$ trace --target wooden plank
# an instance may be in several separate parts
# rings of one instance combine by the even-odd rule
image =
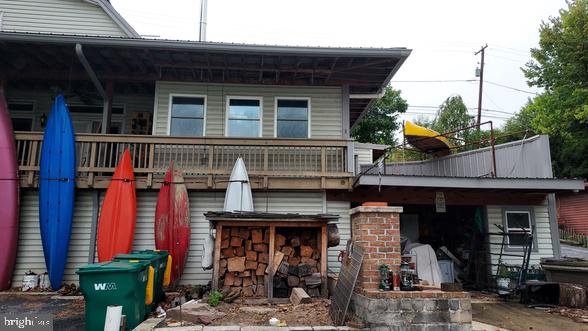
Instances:
[[[219,265],[220,261],[220,255],[222,236],[223,224],[216,224],[216,231],[214,251],[213,275],[212,286],[213,289],[218,289],[219,273],[220,269]]]
[[[273,298],[273,277],[275,273],[274,262],[273,264],[274,259],[275,251],[274,253],[275,247],[275,225],[270,223],[269,227],[270,231],[269,238],[269,258],[270,262],[268,266],[269,269],[266,281],[267,294],[269,300]],[[283,258],[283,253],[282,256]]]
[[[325,223],[321,228],[321,240],[319,241],[321,249],[320,273],[321,277],[321,291],[323,299],[328,297],[328,283],[327,276],[328,264],[327,266],[328,259],[327,244],[328,246],[327,231],[327,226]]]

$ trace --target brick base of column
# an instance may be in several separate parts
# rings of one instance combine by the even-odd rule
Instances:
[[[391,270],[398,270],[401,260],[400,231],[400,221],[399,217],[402,212],[402,207],[378,207],[363,206],[354,208],[350,211],[352,231],[352,237],[354,244],[362,246],[364,250],[364,258],[356,284],[355,288],[357,293],[372,290],[377,290],[379,285],[379,266],[382,264],[387,264]]]

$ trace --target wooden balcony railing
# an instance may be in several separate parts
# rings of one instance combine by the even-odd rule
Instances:
[[[348,140],[307,139],[221,138],[195,138],[160,136],[76,134],[77,169],[77,185],[81,188],[106,188],[122,153],[126,148],[130,148],[138,188],[156,188],[160,186],[163,176],[171,160],[183,170],[187,186],[194,189],[223,188],[237,158],[242,156],[254,188],[349,188],[350,178]],[[43,134],[39,132],[15,132],[17,155],[22,187],[37,187],[40,157]]]

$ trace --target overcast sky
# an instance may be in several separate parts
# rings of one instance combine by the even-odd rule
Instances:
[[[313,46],[407,47],[414,51],[392,81],[392,87],[402,90],[402,95],[410,105],[406,119],[413,119],[419,116],[433,116],[438,106],[449,96],[457,94],[462,96],[472,115],[476,113],[478,88],[475,71],[480,59],[473,53],[487,43],[484,80],[492,83],[484,83],[483,104],[483,119],[502,124],[509,115],[518,111],[533,94],[537,89],[528,87],[520,69],[530,58],[529,49],[537,46],[539,24],[550,16],[556,16],[559,9],[565,6],[565,0],[509,0],[415,1],[369,0],[359,1],[337,0],[304,0],[290,1],[268,0],[208,0],[207,41],[221,42]],[[114,6],[141,35],[171,39],[197,40],[200,14],[200,0],[110,0]],[[518,89],[524,92],[490,84],[495,83]]]

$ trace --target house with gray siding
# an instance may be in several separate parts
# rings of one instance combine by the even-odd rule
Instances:
[[[78,175],[73,227],[64,282],[77,283],[76,269],[95,260],[94,236],[100,207],[120,153],[128,147],[133,153],[137,190],[137,217],[133,249],[154,248],[154,216],[158,190],[170,159],[184,171],[190,199],[191,241],[188,260],[181,284],[208,284],[212,273],[201,268],[202,246],[211,229],[203,213],[222,210],[227,179],[237,157],[243,157],[249,173],[256,211],[315,214],[328,213],[339,215],[340,245],[328,249],[328,270],[339,272],[337,257],[351,235],[350,209],[365,202],[382,201],[390,205],[404,207],[405,222],[418,222],[419,239],[438,248],[445,234],[436,236],[435,220],[468,222],[479,208],[484,221],[480,235],[493,230],[493,224],[508,225],[508,215],[515,213],[537,227],[537,241],[532,260],[559,255],[551,193],[584,188],[581,181],[552,179],[547,137],[541,136],[495,148],[496,168],[489,160],[490,150],[484,149],[428,161],[372,166],[374,159],[384,160],[387,146],[355,143],[350,136],[351,128],[359,122],[374,98],[378,97],[411,52],[405,48],[330,48],[254,45],[142,39],[105,0],[68,0],[20,1],[0,0],[0,85],[4,88],[15,132],[20,173],[21,193],[20,235],[13,286],[19,286],[26,270],[42,273],[45,267],[39,229],[38,204],[39,156],[44,125],[55,96],[61,92],[66,98],[76,133]],[[448,214],[434,212],[436,193],[444,193]],[[481,249],[491,257],[492,249],[488,245]],[[468,213],[457,212],[465,205]]]

